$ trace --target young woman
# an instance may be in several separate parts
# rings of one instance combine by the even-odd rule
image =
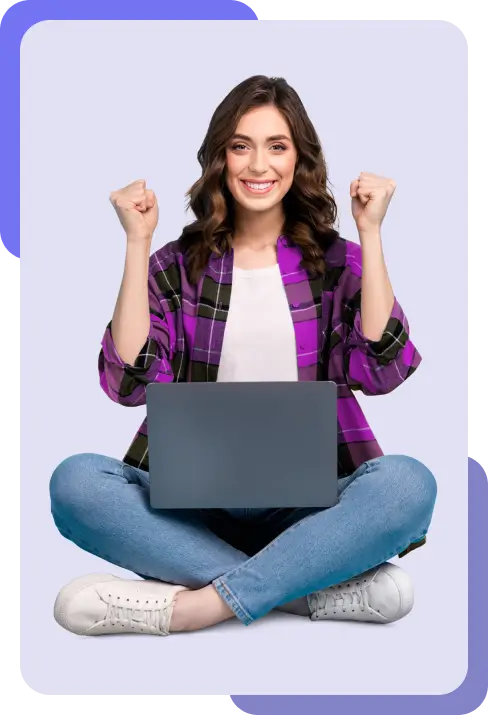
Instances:
[[[148,382],[199,381],[334,380],[338,387],[338,455],[340,502],[329,509],[152,510],[148,501],[147,422],[142,423],[123,461],[94,453],[71,456],[55,469],[50,485],[53,518],[61,534],[82,548],[143,578],[128,580],[100,573],[78,578],[60,590],[53,612],[58,623],[75,634],[150,633],[159,635],[201,629],[236,616],[246,626],[275,608],[317,619],[345,619],[386,623],[403,618],[413,607],[413,588],[407,573],[387,560],[424,544],[436,497],[436,479],[424,465],[407,456],[384,456],[354,396],[354,389],[373,396],[388,393],[407,380],[421,360],[409,337],[408,323],[390,285],[382,249],[381,225],[395,189],[393,180],[362,172],[349,186],[359,243],[344,240],[334,228],[336,212],[319,139],[297,94],[283,79],[254,76],[235,87],[215,110],[198,156],[203,173],[187,194],[196,220],[184,228],[182,236],[151,254],[151,241],[158,222],[156,194],[141,180],[111,194],[110,198],[126,234],[127,246],[124,274],[113,317],[106,330],[99,358],[100,385],[111,399],[125,406],[143,405]]]

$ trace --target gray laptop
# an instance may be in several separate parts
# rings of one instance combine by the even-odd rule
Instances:
[[[337,387],[332,381],[312,382],[228,382],[151,383],[146,389],[149,459],[150,503],[153,508],[213,508],[328,507],[338,502],[337,454]]]

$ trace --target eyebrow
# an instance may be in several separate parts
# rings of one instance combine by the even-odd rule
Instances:
[[[286,140],[291,141],[290,137],[286,136],[288,135],[278,134],[280,135],[275,135],[271,136],[266,139],[266,142],[275,141]],[[250,142],[251,144],[253,140],[249,136],[241,134],[235,134],[232,139],[241,139]]]

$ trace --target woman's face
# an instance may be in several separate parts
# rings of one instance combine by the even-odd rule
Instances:
[[[285,119],[275,106],[265,106],[250,110],[239,121],[235,134],[231,139],[226,149],[226,180],[228,188],[237,203],[248,210],[255,211],[265,211],[279,204],[292,185],[297,157],[297,151],[292,139],[290,129]]]

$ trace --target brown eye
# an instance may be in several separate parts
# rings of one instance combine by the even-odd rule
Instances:
[[[237,143],[231,146],[232,150],[245,150],[246,148],[245,144]]]
[[[285,151],[286,149],[286,147],[284,145],[280,144],[275,144],[270,147],[274,150],[281,151]]]

